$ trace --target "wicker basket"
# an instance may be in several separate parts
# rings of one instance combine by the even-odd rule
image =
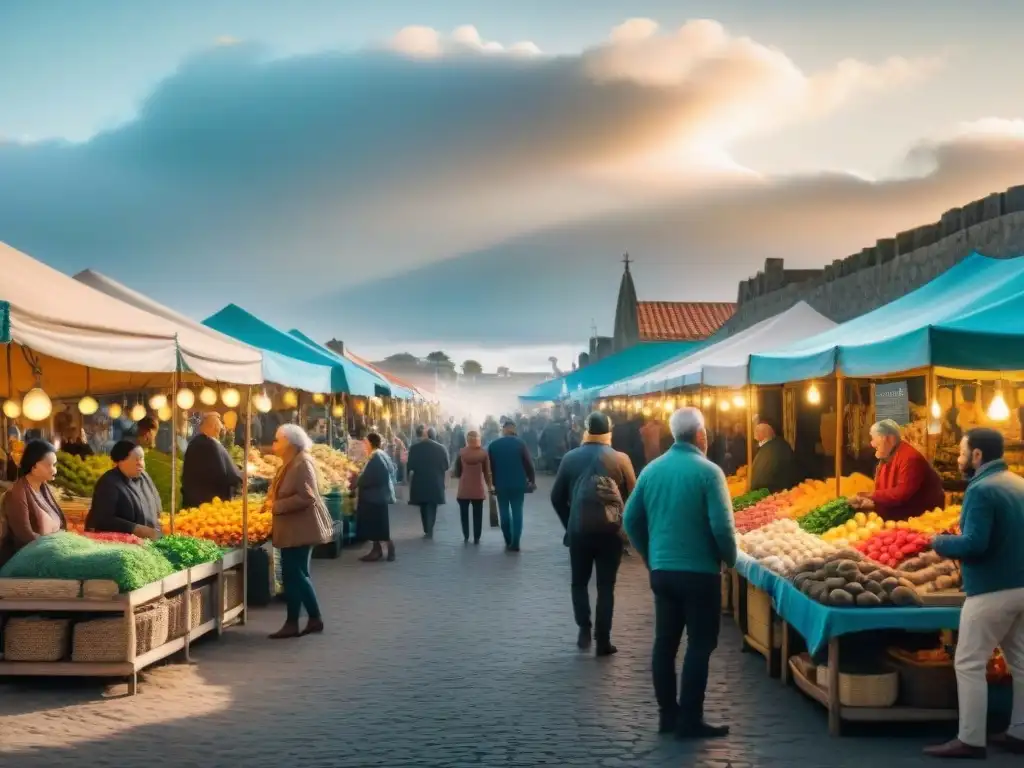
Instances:
[[[921,662],[888,649],[889,660],[893,668],[899,675],[900,703],[905,706],[927,709],[956,709],[958,705],[957,683],[952,660],[945,662]]]
[[[10,578],[0,578],[0,599],[51,599],[55,600],[76,599],[81,595],[81,582],[74,580],[52,579]]]
[[[186,632],[197,627],[202,623],[203,601],[203,595],[201,589],[195,589],[189,593],[191,598],[190,605],[191,614],[189,623],[186,623],[185,597],[186,592],[182,591],[167,599],[168,617],[168,638],[175,639],[184,636]]]
[[[107,600],[116,598],[120,592],[119,584],[111,580],[91,579],[82,582],[82,597],[87,599],[100,600]]]
[[[782,621],[773,618],[771,597],[748,582],[747,587],[747,634],[760,645],[770,650],[781,648],[782,640]],[[769,637],[769,627],[773,629],[773,635]]]
[[[129,627],[123,617],[83,621],[75,625],[72,648],[72,662],[95,662],[108,663],[125,662],[128,658]],[[141,655],[167,642],[169,629],[167,601],[162,600],[140,608],[134,615],[136,638],[135,655]]]
[[[241,574],[241,569],[233,569],[223,573],[224,607],[225,611],[233,609],[242,603],[243,599],[243,594]]]
[[[14,662],[57,662],[65,658],[68,652],[69,620],[31,616],[27,617],[15,617],[8,620],[4,626],[4,660]]]
[[[839,676],[839,694],[840,704],[845,707],[889,708],[895,704],[899,696],[899,674],[895,672],[886,672],[875,674],[851,674],[841,672]],[[827,664],[817,667],[817,684],[827,691],[829,670]]]

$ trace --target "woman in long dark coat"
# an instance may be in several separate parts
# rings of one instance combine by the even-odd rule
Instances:
[[[391,538],[388,506],[395,502],[395,467],[387,453],[381,449],[382,439],[378,433],[371,433],[367,436],[372,452],[357,481],[358,496],[357,509],[357,532],[360,537],[372,542],[371,550],[359,560],[366,562],[376,562],[384,557],[382,542],[387,544],[387,562],[395,561],[395,547]]]

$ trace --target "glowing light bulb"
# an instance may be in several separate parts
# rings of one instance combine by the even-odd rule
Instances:
[[[179,389],[176,395],[176,402],[179,408],[183,410],[189,410],[194,406],[196,397],[194,392],[190,389],[188,387]]]
[[[270,397],[264,392],[260,392],[252,398],[252,403],[258,412],[263,413],[268,413],[272,407],[272,402]]]
[[[158,420],[166,422],[170,420],[172,416],[172,410],[170,406],[165,403],[165,404],[156,410]]]
[[[82,397],[78,404],[78,408],[81,414],[86,416],[95,414],[99,408],[99,403],[92,397],[88,395]]]
[[[325,395],[321,393],[314,393],[312,396],[312,400],[314,404],[320,405],[324,404],[325,400]]]
[[[337,403],[332,408],[332,416],[337,419],[340,419],[344,417],[345,411],[343,404]]]
[[[164,394],[154,394],[149,400],[149,405],[151,409],[158,412],[168,404],[168,397]]]
[[[807,390],[806,395],[807,402],[812,405],[818,405],[821,401],[821,395],[819,390],[816,385],[817,384],[812,383]]]
[[[703,407],[707,408],[708,407],[712,404],[713,400],[710,396],[705,396],[703,399],[702,403]]]
[[[295,408],[298,404],[298,395],[292,390],[286,390],[282,396],[282,400],[285,406],[289,408]]]
[[[216,404],[217,400],[217,394],[215,390],[208,386],[204,386],[200,392],[199,396],[199,400],[203,405],[212,406]]]
[[[601,401],[598,406],[598,410],[600,411],[604,411],[606,409],[607,405],[606,401]]]
[[[737,395],[733,397],[732,402],[735,407],[740,408],[744,408],[746,405],[746,398],[742,395]]]
[[[1007,421],[1010,417],[1010,410],[1001,391],[997,390],[987,410],[987,415],[990,420],[995,421]]]
[[[42,421],[48,418],[52,411],[52,403],[48,395],[40,388],[37,387],[30,390],[24,397],[22,403],[22,412],[27,419],[37,422]]]
[[[141,403],[136,403],[131,410],[130,415],[133,421],[137,422],[143,419],[147,414],[146,407]]]
[[[934,419],[938,419],[941,417],[942,413],[941,405],[937,399],[933,399],[930,407],[931,417]]]
[[[240,394],[237,389],[230,387],[225,389],[221,393],[221,400],[226,407],[233,409],[237,407],[240,403]]]
[[[727,400],[720,400],[719,405],[720,411],[727,412],[731,410],[731,403]]]
[[[8,399],[4,403],[2,408],[4,415],[11,419],[15,419],[19,417],[22,411],[20,405],[16,400]]]
[[[674,411],[676,406],[676,402],[673,398],[669,398],[664,401],[663,409],[666,413],[670,413]]]
[[[108,406],[108,414],[111,419],[117,419],[121,417],[123,413],[123,407],[118,403],[113,403]]]

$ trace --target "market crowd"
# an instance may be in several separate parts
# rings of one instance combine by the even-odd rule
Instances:
[[[704,703],[710,660],[717,646],[721,614],[721,573],[736,564],[739,549],[725,467],[736,469],[749,453],[744,437],[735,427],[711,438],[700,409],[685,406],[664,419],[640,416],[617,425],[609,414],[597,410],[582,419],[563,417],[488,418],[478,429],[453,421],[382,432],[359,427],[343,447],[363,464],[356,483],[358,531],[371,547],[361,560],[395,562],[396,548],[390,532],[389,509],[406,489],[408,503],[419,508],[424,538],[433,539],[439,507],[446,504],[449,477],[454,478],[464,542],[480,544],[486,505],[491,526],[500,528],[508,553],[521,552],[525,496],[536,490],[536,465],[555,475],[549,501],[563,526],[570,567],[569,593],[579,648],[605,658],[618,652],[612,641],[616,576],[630,545],[647,569],[656,613],[651,666],[660,730],[685,740],[726,736],[730,726],[705,720]],[[954,662],[959,695],[960,720],[958,738],[926,751],[936,758],[984,759],[988,746],[986,665],[995,648],[1001,648],[1013,677],[1014,703],[1010,729],[994,738],[1003,749],[1024,754],[1024,482],[1004,460],[1004,439],[998,431],[978,427],[961,436],[958,466],[967,482],[958,531],[934,537],[935,552],[960,561],[965,595]],[[286,607],[285,623],[270,638],[281,640],[322,632],[325,627],[310,572],[312,548],[333,540],[333,525],[317,487],[310,434],[288,422],[276,427],[272,449],[282,463],[268,490],[265,508],[273,514],[272,543],[280,551]],[[146,469],[146,451],[156,443],[160,424],[143,418],[133,436],[121,436],[108,448],[113,467],[97,481],[85,527],[94,532],[159,538],[161,499]],[[869,429],[876,466],[874,491],[850,499],[855,509],[874,510],[883,520],[901,521],[945,504],[942,481],[930,462],[906,439],[897,423],[883,419]],[[38,438],[26,443],[15,482],[0,504],[0,565],[28,543],[68,527],[49,485],[56,477],[57,447]],[[243,478],[220,439],[226,427],[217,413],[202,414],[184,450],[181,497],[191,507],[240,492]],[[755,428],[750,487],[782,491],[805,477],[795,453],[770,422],[760,421]],[[69,431],[61,447],[87,456],[93,449],[81,431]],[[684,632],[687,640],[681,674],[677,675],[677,657]],[[596,576],[597,604],[592,611],[588,588]]]

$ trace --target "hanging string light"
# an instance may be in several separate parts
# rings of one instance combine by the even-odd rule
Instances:
[[[172,416],[172,410],[170,406],[165,402],[165,404],[156,410],[157,418],[161,421],[165,422],[170,420]]]
[[[332,410],[332,416],[336,419],[340,419],[344,417],[345,413],[344,407],[342,403],[338,402],[333,405]]]
[[[322,393],[314,393],[312,396],[312,400],[314,404],[321,405],[325,404],[325,395]]]
[[[933,398],[930,407],[930,411],[932,419],[937,419],[941,418],[942,414],[942,409],[940,404],[937,398]]]
[[[228,387],[221,392],[221,402],[227,407],[233,409],[237,407],[240,403],[241,399],[239,391],[236,388]]]
[[[130,415],[133,421],[138,422],[147,416],[147,409],[141,402],[137,402],[131,410]]]
[[[2,409],[5,416],[10,419],[15,419],[21,417],[21,407],[17,400],[11,399],[7,399],[3,404]]]
[[[123,406],[120,404],[115,402],[110,404],[107,409],[109,417],[112,419],[118,419],[122,416],[123,412]]]
[[[298,397],[295,391],[291,390],[286,390],[282,396],[282,401],[285,407],[292,409],[298,406]]]
[[[99,408],[98,402],[89,394],[91,390],[90,374],[90,370],[87,366],[86,371],[86,394],[80,400],[77,407],[80,413],[85,416],[89,416],[95,414]]]
[[[217,394],[215,390],[208,386],[204,386],[200,392],[199,397],[199,401],[206,406],[214,406],[217,401]]]
[[[253,405],[259,413],[268,413],[272,408],[272,400],[264,390],[252,397],[252,403]]]
[[[731,403],[727,400],[724,399],[719,402],[719,409],[723,412],[727,412],[731,410]]]
[[[986,415],[990,420],[998,422],[1007,421],[1010,417],[1010,410],[1001,389],[996,390],[987,410]]]
[[[168,405],[168,398],[164,393],[153,394],[149,400],[149,405],[151,410],[159,412],[162,409]]]
[[[815,382],[812,382],[808,388],[806,394],[806,399],[809,404],[813,405],[817,405],[821,403],[821,394]]]
[[[195,394],[190,388],[184,387],[179,389],[176,395],[176,402],[179,408],[183,410],[189,410],[194,406],[196,398]]]
[[[27,392],[22,401],[22,412],[25,417],[31,421],[38,422],[42,421],[48,418],[52,412],[52,403],[49,397],[42,388],[37,386]]]

